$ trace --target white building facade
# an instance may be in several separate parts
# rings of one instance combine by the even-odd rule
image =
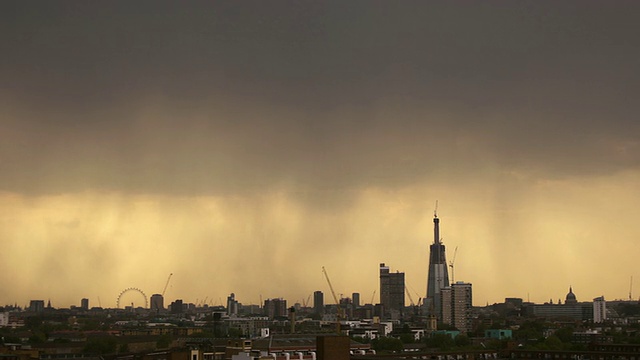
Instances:
[[[606,321],[607,317],[606,310],[606,302],[603,296],[592,299],[594,300],[593,301],[593,322],[596,323],[601,323],[605,321]]]

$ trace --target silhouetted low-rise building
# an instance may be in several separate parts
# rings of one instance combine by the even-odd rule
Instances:
[[[176,300],[170,304],[170,310],[172,314],[179,314],[184,313],[184,309],[183,302],[181,299],[177,299],[179,300]]]
[[[30,303],[29,307],[29,311],[37,313],[44,311],[45,307],[44,300],[31,300]]]
[[[512,338],[512,330],[508,329],[489,329],[484,331],[484,336],[487,338],[502,340],[504,339],[508,339]]]

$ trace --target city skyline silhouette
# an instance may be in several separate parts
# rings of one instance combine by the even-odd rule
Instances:
[[[112,308],[120,291],[135,286],[149,295],[161,292],[169,273],[175,273],[165,299],[223,299],[233,292],[242,303],[260,303],[260,297],[301,301],[317,290],[328,291],[320,268],[327,267],[337,293],[358,292],[367,300],[378,287],[378,264],[383,263],[406,274],[406,283],[419,294],[426,294],[434,202],[439,201],[440,233],[450,257],[456,247],[455,279],[472,283],[474,306],[502,302],[505,297],[518,297],[539,303],[563,297],[571,285],[579,301],[627,299],[638,256],[640,184],[639,106],[634,95],[640,92],[637,14],[640,2],[565,1],[453,3],[446,1],[412,2],[275,3],[258,1],[186,4],[158,1],[151,3],[38,3],[11,1],[0,4],[0,246],[0,304],[26,305],[32,299],[50,300],[56,308],[79,304],[82,297]]]

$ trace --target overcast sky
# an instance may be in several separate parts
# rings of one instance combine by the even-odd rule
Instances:
[[[222,302],[231,291],[245,305],[275,296],[299,303],[315,290],[323,290],[328,304],[332,299],[320,268],[325,265],[336,291],[347,296],[357,291],[367,303],[379,285],[378,265],[382,262],[404,273],[415,301],[426,293],[428,246],[433,241],[432,220],[436,199],[449,262],[456,246],[455,279],[473,283],[474,305],[499,302],[510,296],[538,302],[563,299],[571,285],[579,300],[627,298],[640,251],[640,120],[638,1],[243,1],[178,3],[166,1],[51,2],[3,1],[0,9],[0,304],[27,304],[30,299],[49,299],[56,308],[77,305],[84,296],[95,306],[114,307],[120,291],[135,286],[150,294],[161,292],[169,272],[174,274],[164,300]]]

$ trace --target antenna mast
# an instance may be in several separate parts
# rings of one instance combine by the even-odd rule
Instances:
[[[434,244],[440,244],[441,242],[440,236],[439,233],[439,219],[437,216],[438,205],[438,201],[436,199],[436,202],[434,212],[434,220],[433,218],[434,226]],[[437,259],[440,259],[440,252],[438,249]]]

